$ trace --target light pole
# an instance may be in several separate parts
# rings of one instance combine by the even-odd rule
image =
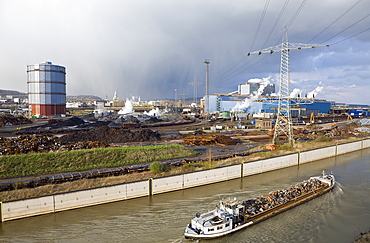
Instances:
[[[174,89],[175,93],[174,106],[177,107],[177,89]]]
[[[206,81],[205,99],[205,104],[204,109],[205,117],[209,116],[208,115],[209,109],[209,68],[210,60],[208,59],[204,59],[203,61],[206,65],[206,78],[205,83]]]

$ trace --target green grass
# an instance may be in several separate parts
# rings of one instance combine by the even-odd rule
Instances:
[[[197,153],[190,149],[180,145],[159,145],[157,146],[129,147],[107,148],[82,150],[63,152],[39,153],[31,154],[4,156],[0,157],[0,178],[14,177],[41,174],[89,169],[93,168],[117,166],[124,165],[141,163],[174,158],[193,156],[197,154]]]

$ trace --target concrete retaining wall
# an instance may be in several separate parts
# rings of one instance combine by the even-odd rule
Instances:
[[[356,142],[355,142],[344,144],[337,145],[337,155],[339,155],[355,151],[362,149],[362,141],[358,141]]]
[[[7,221],[16,219],[29,217],[32,216],[45,214],[54,212],[54,196],[44,196],[46,197],[33,198],[22,200],[3,202],[1,205],[1,217],[2,221]]]
[[[322,159],[336,156],[336,153],[337,147],[335,146],[325,148],[312,150],[310,151],[301,152],[300,154],[300,158],[299,163],[300,164],[311,162],[313,161]]]
[[[149,192],[149,182],[145,180],[146,181],[134,182],[126,184],[127,190],[126,189],[127,197],[126,199],[129,199],[141,197],[149,195],[148,190]]]
[[[279,157],[272,158],[261,161],[262,163],[262,172],[265,172],[274,170],[278,169],[292,166],[297,165],[298,159],[298,153],[294,153],[296,154],[287,155]]]
[[[98,188],[67,193],[59,194],[54,195],[54,210],[55,212],[84,207],[94,205],[127,199],[127,193],[126,191],[127,187],[126,183],[121,185],[118,185],[107,187]],[[148,181],[145,181],[147,186]]]
[[[245,176],[252,175],[269,171],[276,170],[282,168],[293,166],[298,164],[298,159],[299,153],[294,153],[296,154],[292,154],[284,156],[266,159],[267,160],[253,161],[255,162],[245,163],[243,166],[243,176]]]
[[[243,176],[253,175],[255,174],[262,173],[262,161],[253,161],[255,162],[245,163],[243,166]]]
[[[116,201],[135,198],[199,186],[256,174],[318,160],[370,147],[370,138],[366,140],[298,153],[257,161],[208,170],[167,177],[150,179],[148,180],[122,184],[105,187],[53,195],[49,196],[12,201],[0,202],[0,216],[1,222],[22,218],[56,212]]]
[[[183,189],[183,187],[184,175],[179,175],[175,176],[161,178],[157,178],[152,180],[152,195],[161,193]]]
[[[227,169],[227,178],[228,180],[238,178],[242,177],[241,176],[242,170],[241,172],[242,166],[243,165],[234,165],[226,167]]]
[[[218,168],[210,170],[201,171],[197,172],[184,174],[184,188],[189,188],[202,185],[209,184],[217,182],[224,181],[228,180],[227,171],[227,167],[221,167],[223,168]]]
[[[362,141],[363,143],[363,148],[369,148],[370,146],[370,139],[366,139]]]

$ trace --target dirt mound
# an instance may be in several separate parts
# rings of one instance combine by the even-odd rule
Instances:
[[[223,135],[217,135],[215,139],[217,143],[225,145],[233,145],[237,144],[237,142],[231,138],[227,136]]]
[[[161,122],[164,120],[157,118],[159,117],[153,116],[149,117],[151,118],[145,120],[145,123],[156,123]]]
[[[58,127],[69,126],[73,126],[80,125],[85,123],[85,121],[75,116],[72,117],[67,119],[53,119],[49,120],[49,124],[45,125],[47,126]]]
[[[25,124],[31,124],[32,122],[31,120],[27,118],[22,116],[4,115],[0,115],[0,127],[16,125]]]
[[[66,144],[87,141],[100,141],[106,143],[118,143],[135,142],[156,141],[161,139],[160,134],[149,129],[143,129],[131,130],[116,128],[110,128],[107,126],[103,126],[87,131],[78,131],[62,136],[60,140],[62,144]]]

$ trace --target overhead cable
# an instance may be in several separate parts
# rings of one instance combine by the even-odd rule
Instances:
[[[284,12],[286,8],[288,3],[289,3],[289,0],[286,0],[274,24],[270,31],[270,32],[266,40],[262,46],[263,47],[264,47],[270,38],[276,27],[282,16],[282,15]]]
[[[326,40],[320,43],[324,43],[339,35],[340,34],[349,29],[355,25],[359,23],[370,16],[370,14],[367,15],[356,22],[352,24],[346,28],[334,35]]]
[[[297,10],[296,12],[288,22],[286,26],[287,28],[288,30],[290,26],[294,23],[295,19],[296,19],[303,8],[307,1],[308,0],[303,0],[303,1],[300,6]]]
[[[256,40],[258,35],[261,28],[262,23],[266,14],[267,10],[270,0],[266,0],[265,6],[260,19],[259,22],[257,29],[252,42],[250,49],[252,52],[252,49]]]
[[[307,42],[307,43],[312,41],[313,40],[321,34],[328,29],[343,17],[348,13],[363,0],[359,0],[349,8],[342,14],[330,24],[319,33]]]
[[[250,59],[249,61],[238,68],[232,72],[228,74],[225,77],[224,75],[220,76],[219,77],[212,80],[211,81],[215,84],[216,84],[222,81],[222,79],[229,79],[231,75],[232,75],[239,70],[244,67],[252,61],[254,59]],[[245,58],[244,57],[242,61],[246,59],[247,58]],[[235,75],[231,77],[237,76]],[[238,65],[240,63],[239,61]],[[238,74],[240,73],[239,71]],[[236,66],[235,64],[234,66]]]
[[[262,61],[269,56],[267,55],[263,56],[265,57],[260,58],[260,60],[259,60],[253,64],[242,70],[245,71],[251,68]],[[242,66],[238,68],[238,69],[234,71],[234,73],[248,64],[253,60],[259,56],[254,56],[252,59]],[[232,76],[228,77],[228,79],[229,79],[233,78],[241,73],[242,72],[239,72],[237,73]],[[212,81],[214,81],[213,79]]]
[[[217,79],[221,79],[225,77],[223,76],[227,76],[228,71],[229,72],[243,61],[247,58],[246,57],[245,55],[241,60],[236,63],[226,71],[221,74],[222,75],[219,75]]]
[[[331,46],[347,40],[363,33],[370,30],[370,27],[358,33],[344,39],[334,43],[330,44]]]

